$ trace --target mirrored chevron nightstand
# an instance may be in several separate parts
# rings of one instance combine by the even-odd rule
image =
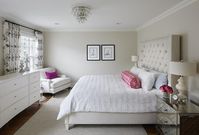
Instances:
[[[191,102],[188,102],[184,105],[173,105],[168,103],[158,96],[157,99],[157,107],[158,111],[157,118],[157,124],[158,122],[157,128],[160,132],[161,134],[166,135],[198,135],[199,133],[199,106],[198,106]]]

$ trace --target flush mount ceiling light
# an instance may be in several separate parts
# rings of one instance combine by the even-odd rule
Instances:
[[[91,8],[84,6],[76,6],[72,8],[72,13],[76,18],[79,23],[85,23],[83,22],[87,21],[87,19],[90,13]]]

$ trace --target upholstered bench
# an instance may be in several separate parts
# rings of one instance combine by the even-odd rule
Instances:
[[[52,79],[48,79],[46,76],[46,72],[53,72],[57,70],[54,68],[43,68],[45,69],[41,69],[40,72],[40,79],[41,93],[50,93],[54,94],[58,92],[66,89],[72,86],[72,82],[70,78],[65,75],[60,75],[58,72],[58,77]]]

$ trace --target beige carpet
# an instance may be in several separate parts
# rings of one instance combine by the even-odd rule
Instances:
[[[77,125],[73,128],[68,131],[65,130],[64,125],[64,119],[57,121],[56,118],[59,110],[59,106],[64,97],[69,93],[65,92],[60,92],[62,93],[58,93],[55,97],[51,98],[48,102],[44,104],[38,112],[25,124],[14,134],[17,135],[147,135],[147,134],[145,130],[142,126],[136,126],[130,125],[132,126],[124,125],[115,126],[113,125],[106,126],[104,125],[96,125],[98,126],[90,125]]]

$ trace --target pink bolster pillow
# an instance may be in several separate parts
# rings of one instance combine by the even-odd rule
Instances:
[[[134,74],[129,71],[123,71],[121,74],[121,76],[125,83],[127,83],[131,88],[135,88],[136,89],[141,88],[141,82],[139,78]]]
[[[58,75],[57,71],[52,71],[54,72],[45,72],[46,76],[46,79],[53,79],[58,77]]]

